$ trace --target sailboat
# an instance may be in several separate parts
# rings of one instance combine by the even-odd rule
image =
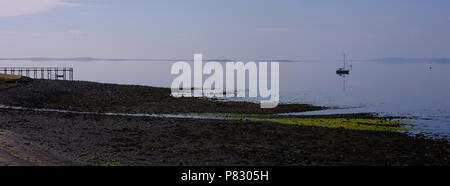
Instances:
[[[344,53],[344,62],[343,60],[344,66],[340,68],[337,70],[336,69],[336,74],[340,75],[349,74],[350,70],[346,68],[346,56]]]

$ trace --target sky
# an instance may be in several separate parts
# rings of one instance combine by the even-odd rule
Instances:
[[[445,0],[220,0],[31,0],[0,0],[0,57],[87,57],[110,58],[139,58],[190,59],[194,53],[202,53],[206,59],[234,59],[247,60],[270,59],[323,60],[340,58],[344,52],[355,59],[371,59],[387,57],[426,58],[450,58],[450,1]]]

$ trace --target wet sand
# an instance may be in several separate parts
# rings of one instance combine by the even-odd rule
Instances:
[[[8,132],[4,139],[16,139],[13,145],[8,146],[19,149],[11,153],[0,150],[0,160],[10,158],[8,165],[26,163],[31,161],[19,162],[24,157],[35,157],[32,162],[42,162],[37,165],[281,165],[285,166],[300,165],[450,165],[450,144],[446,139],[438,140],[427,139],[422,136],[410,136],[405,133],[365,131],[286,125],[262,122],[197,119],[136,117],[44,112],[21,110],[0,109],[0,130]],[[249,113],[274,113],[295,112],[320,109],[325,108],[308,105],[282,105],[278,109],[260,110],[256,104],[223,102],[212,100],[188,98],[177,99],[169,96],[170,90],[161,88],[104,84],[84,82],[42,81],[23,81],[16,83],[0,84],[0,104],[38,108],[53,108],[82,111],[137,113],[191,113],[214,112]],[[344,116],[347,117],[372,117],[368,115]]]

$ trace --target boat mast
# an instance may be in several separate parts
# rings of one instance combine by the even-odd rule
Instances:
[[[344,63],[343,69],[347,68],[346,67],[346,54],[344,52],[344,59],[343,63]]]

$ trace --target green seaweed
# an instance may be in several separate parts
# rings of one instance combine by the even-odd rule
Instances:
[[[393,132],[405,130],[407,129],[401,128],[403,123],[399,121],[392,121],[381,119],[357,119],[335,118],[286,118],[268,119],[264,119],[254,118],[250,121],[267,122],[271,122],[283,124],[293,125],[312,126],[332,128],[341,128],[355,130],[359,130],[382,131],[391,131]]]
[[[383,119],[370,119],[348,118],[272,118],[270,114],[252,114],[230,113],[198,113],[196,114],[186,114],[192,116],[204,116],[213,118],[222,118],[234,120],[246,120],[258,122],[271,122],[275,123],[293,125],[312,126],[332,128],[341,128],[353,130],[359,130],[382,131],[403,131],[408,130],[400,127],[405,124],[400,121],[394,121]]]
[[[108,167],[115,166],[123,166],[123,164],[119,162],[103,162],[99,164],[101,165],[99,166],[104,166]]]

